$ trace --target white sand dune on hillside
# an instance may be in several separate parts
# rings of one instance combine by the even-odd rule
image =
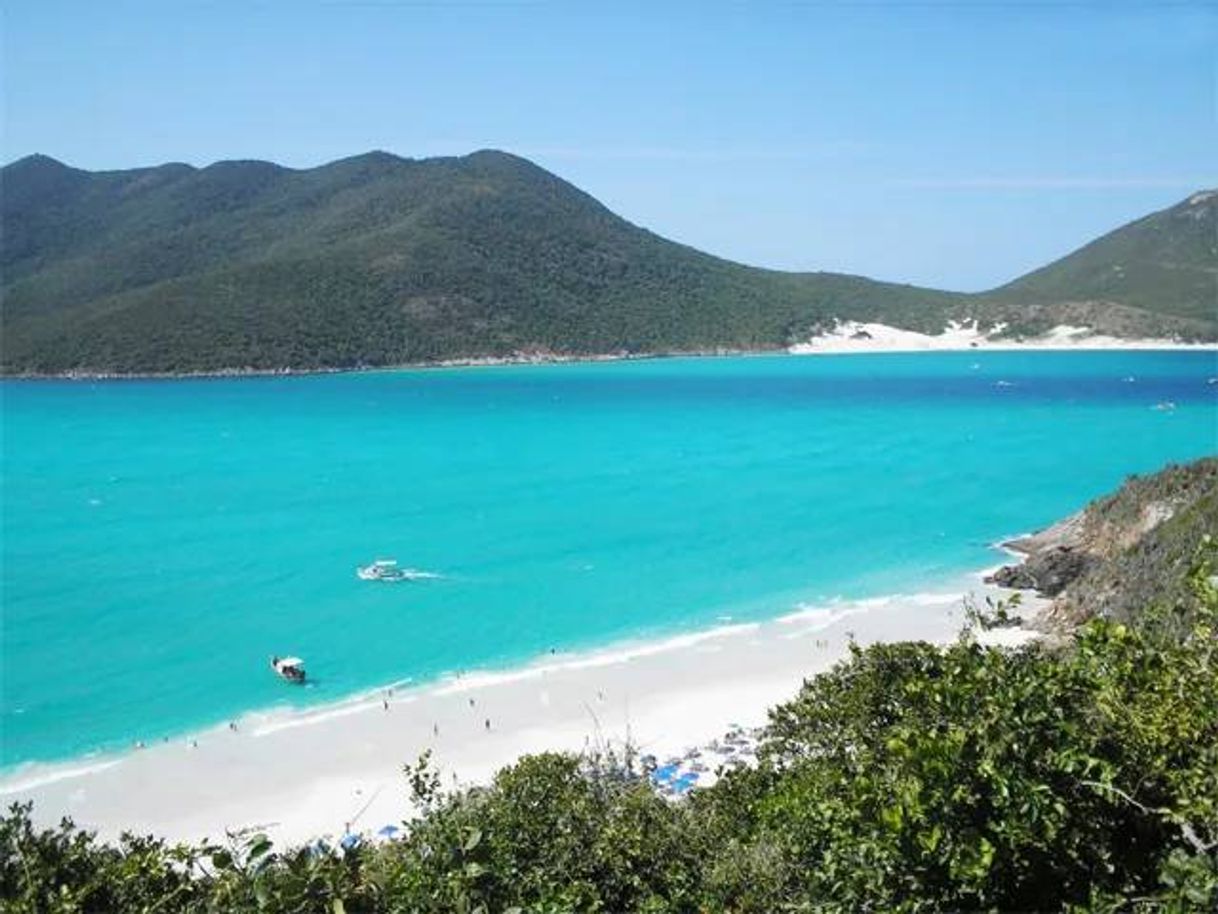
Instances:
[[[1095,333],[1088,327],[1058,325],[1044,335],[1025,339],[996,338],[1007,325],[999,324],[987,332],[980,329],[976,321],[949,322],[943,333],[932,335],[879,323],[846,321],[839,323],[831,330],[789,347],[791,354],[832,354],[862,352],[895,352],[982,350],[1051,350],[1122,349],[1127,350],[1190,349],[1217,350],[1218,346],[1211,343],[1188,343],[1173,339],[1129,339]]]

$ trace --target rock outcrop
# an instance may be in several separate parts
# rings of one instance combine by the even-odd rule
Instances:
[[[1062,593],[1070,583],[1082,576],[1095,561],[1093,557],[1073,546],[1055,546],[1030,555],[1022,564],[1002,567],[986,580],[1004,587],[1037,591],[1041,596],[1055,597]]]
[[[1151,604],[1187,600],[1183,580],[1195,559],[1198,545],[1207,535],[1218,539],[1218,458],[1206,458],[1187,465],[1173,465],[1151,476],[1130,478],[1115,494],[1096,500],[1077,513],[1041,532],[1004,544],[1008,549],[1025,555],[1023,563],[1002,567],[987,579],[1004,587],[1033,590],[1053,601],[1038,620],[1044,628],[1066,628],[1098,615],[1127,620]]]

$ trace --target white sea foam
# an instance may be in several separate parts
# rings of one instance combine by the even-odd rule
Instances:
[[[717,626],[708,630],[670,637],[659,641],[630,643],[607,649],[583,654],[565,655],[566,659],[559,659],[501,671],[476,671],[447,679],[434,692],[440,695],[451,694],[544,676],[556,672],[621,664],[640,658],[682,649],[720,638],[731,637],[758,630],[760,622]]]
[[[261,723],[254,726],[249,732],[253,737],[262,737],[285,730],[318,724],[335,719],[361,713],[381,707],[384,700],[382,694],[384,690],[377,690],[377,694],[363,693],[358,697],[336,704],[326,705],[317,709],[299,711],[295,710],[266,719]],[[394,705],[411,703],[417,700],[417,696],[407,695],[394,698]]]
[[[799,604],[798,608],[794,611],[779,617],[775,621],[782,624],[791,624],[809,621],[822,622],[827,625],[852,614],[854,611],[841,609],[831,604]]]
[[[112,767],[120,763],[121,759],[110,759],[105,761],[83,764],[40,763],[29,763],[18,767],[13,774],[0,782],[0,796],[9,795],[27,792],[32,789],[65,780],[95,773]]]
[[[775,621],[786,624],[810,621],[815,621],[825,628],[846,617],[870,610],[903,604],[918,606],[935,606],[961,599],[965,594],[961,591],[944,592],[925,592],[903,593],[851,600],[833,599],[825,602],[800,604],[795,611],[778,617]]]
[[[1028,531],[1016,534],[1002,537],[999,541],[993,543],[991,547],[1007,555],[1021,559],[1025,557],[1025,554],[1007,545],[1008,543],[1017,542],[1032,537],[1035,533]]]

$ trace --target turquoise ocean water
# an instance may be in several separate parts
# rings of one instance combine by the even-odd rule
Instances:
[[[1051,522],[1134,473],[1218,451],[1218,357],[1211,353],[955,353],[805,358],[688,359],[296,377],[170,381],[12,382],[3,384],[2,659],[2,765],[66,758],[187,732],[278,704],[320,704],[405,678],[420,684],[455,670],[514,666],[557,649],[566,651],[786,614],[798,605],[922,590],[997,561],[994,540]],[[355,565],[388,555],[443,577],[394,587],[356,580]],[[282,685],[266,668],[270,653],[303,655],[317,684],[305,690]]]

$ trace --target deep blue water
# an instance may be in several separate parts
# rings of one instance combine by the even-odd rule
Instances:
[[[556,648],[567,650],[786,613],[798,604],[932,588],[947,577],[995,563],[994,540],[1051,522],[1134,473],[1218,451],[1218,358],[1195,353],[977,353],[668,360],[296,377],[167,381],[3,383],[2,764],[60,758],[188,731],[277,703],[321,703],[407,677],[419,683],[457,669],[517,664]],[[444,576],[438,580],[392,586],[357,581],[354,566],[385,555]],[[283,686],[266,669],[270,653],[304,655],[318,684],[304,691]]]

